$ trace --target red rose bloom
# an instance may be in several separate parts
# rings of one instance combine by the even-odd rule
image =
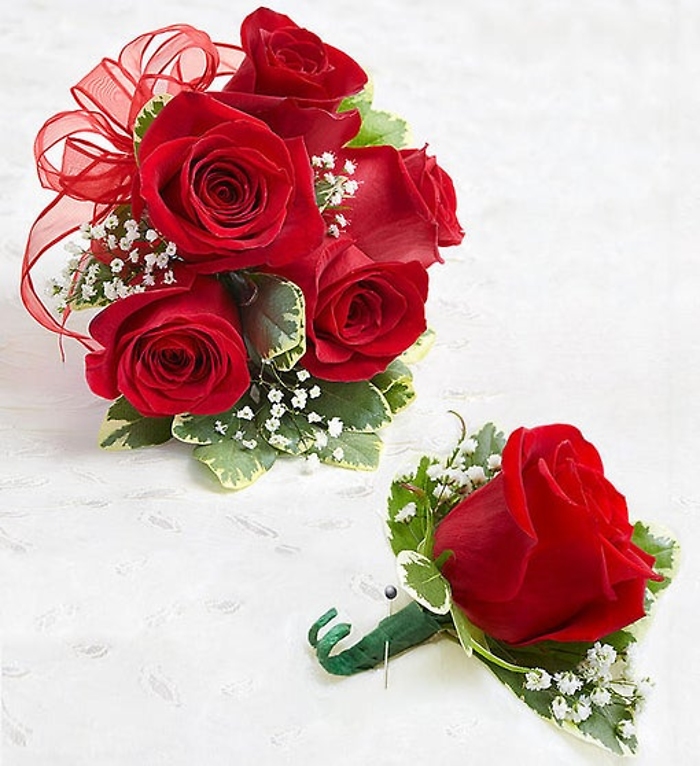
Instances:
[[[284,96],[319,103],[333,109],[346,97],[360,91],[367,81],[367,75],[357,63],[345,53],[323,42],[318,36],[294,23],[288,16],[260,7],[244,20],[241,27],[241,42],[247,57],[224,90],[240,90],[270,95]]]
[[[442,260],[437,245],[437,224],[434,216],[428,208],[413,181],[398,150],[390,146],[370,146],[338,152],[340,168],[349,159],[356,167],[351,179],[358,184],[356,195],[347,201],[347,210],[342,211],[349,220],[349,226],[346,233],[355,240],[362,251],[373,260],[380,262],[389,261],[418,261],[426,267]]]
[[[250,382],[245,345],[239,333],[240,325],[237,310],[226,290],[214,277],[198,277],[189,288],[181,286],[148,291],[116,301],[99,313],[91,322],[90,333],[105,348],[86,356],[86,379],[93,393],[112,400],[121,394],[144,416],[154,417],[181,414],[215,414],[229,409],[246,391]]]
[[[644,616],[644,597],[647,579],[662,579],[651,570],[654,559],[631,542],[632,531],[625,501],[604,476],[600,455],[575,427],[567,425],[551,425],[528,430],[521,428],[513,433],[504,448],[501,473],[456,506],[436,528],[434,556],[453,551],[442,570],[452,587],[454,599],[474,624],[496,639],[513,644],[526,644],[547,639],[562,641],[596,641]]]
[[[407,149],[401,150],[401,155],[408,172],[438,224],[438,246],[450,246],[459,245],[464,237],[464,232],[456,216],[457,199],[453,183],[449,175],[438,165],[435,157],[428,156],[424,147],[423,149]]]
[[[426,328],[424,305],[428,291],[428,274],[418,261],[376,263],[349,240],[333,240],[317,255],[315,272],[311,278],[298,278],[306,297],[307,323],[307,351],[302,363],[311,373],[323,379],[342,381],[365,380],[382,371],[417,339]]]
[[[282,139],[263,122],[209,95],[190,92],[179,94],[168,103],[147,131],[139,147],[139,191],[153,226],[165,237],[177,245],[179,255],[200,272],[215,272],[277,262],[314,249],[323,235],[323,224],[315,203],[312,172],[302,138]]]

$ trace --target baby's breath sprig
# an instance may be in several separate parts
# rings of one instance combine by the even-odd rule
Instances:
[[[359,187],[359,183],[352,178],[356,170],[356,164],[348,159],[343,164],[341,173],[336,171],[337,157],[331,152],[326,152],[311,158],[311,163],[314,170],[314,185],[317,206],[327,224],[327,232],[331,237],[338,238],[343,230],[347,228],[350,222],[343,212],[347,210],[345,201],[354,197]]]
[[[170,286],[177,282],[173,266],[178,259],[176,245],[166,240],[144,219],[137,221],[131,217],[130,207],[124,206],[108,216],[104,221],[96,224],[85,223],[80,228],[81,242],[70,241],[64,246],[72,257],[59,279],[53,280],[50,289],[55,299],[58,312],[105,306],[119,299],[156,287]]]

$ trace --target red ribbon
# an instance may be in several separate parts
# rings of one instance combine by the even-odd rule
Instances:
[[[41,185],[57,193],[51,203],[40,213],[30,230],[22,264],[20,291],[22,300],[29,313],[44,327],[61,335],[77,339],[90,351],[99,347],[89,336],[68,330],[65,325],[69,311],[65,312],[60,323],[37,295],[32,278],[32,269],[48,250],[88,221],[94,224],[105,218],[115,206],[129,201],[136,169],[132,131],[135,119],[146,103],[155,96],[166,93],[172,95],[187,90],[204,91],[218,78],[231,78],[245,56],[240,48],[213,42],[206,33],[187,25],[173,25],[140,36],[125,46],[116,61],[105,58],[70,90],[80,109],[58,113],[49,119],[39,131],[34,146],[38,174]],[[55,147],[62,148],[60,168],[53,164],[48,155]]]

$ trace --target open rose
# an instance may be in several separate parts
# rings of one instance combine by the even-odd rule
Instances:
[[[244,20],[241,27],[241,42],[247,57],[224,90],[241,90],[263,94],[289,97],[322,104],[333,110],[344,97],[360,92],[367,80],[367,75],[353,59],[341,51],[323,42],[317,35],[299,26],[286,16],[265,8],[259,8]]]
[[[139,192],[153,225],[163,236],[177,244],[179,255],[202,274],[237,269],[293,258],[316,247],[323,233],[323,225],[315,201],[310,163],[302,138],[283,139],[262,121],[227,104],[211,95],[191,92],[179,94],[168,103],[147,131],[139,147]]]
[[[450,246],[459,245],[464,237],[464,232],[456,216],[457,199],[452,179],[437,162],[436,157],[428,156],[425,148],[422,149],[407,149],[401,150],[401,155],[405,165],[418,190],[436,219],[438,226],[438,246]]]
[[[189,288],[181,286],[148,291],[116,301],[99,313],[91,322],[90,333],[104,348],[86,356],[86,379],[93,393],[112,400],[121,394],[144,416],[166,416],[184,413],[215,414],[229,409],[248,388],[250,382],[245,345],[239,333],[240,325],[237,310],[225,288],[214,277],[198,277]]]
[[[323,379],[345,381],[351,381],[367,379],[382,371],[417,339],[426,328],[424,305],[428,294],[428,274],[418,261],[376,263],[365,254],[350,240],[331,240],[317,258],[315,271],[309,281],[300,280],[306,296],[308,349],[302,363],[312,373]]]
[[[504,448],[501,473],[456,506],[436,528],[434,555],[453,551],[442,571],[451,584],[454,598],[474,624],[495,638],[516,645],[551,639],[561,641],[594,641],[643,617],[646,580],[662,579],[651,570],[654,559],[630,541],[632,532],[625,501],[604,476],[600,455],[573,425],[550,425],[529,430],[521,428],[513,433]]]

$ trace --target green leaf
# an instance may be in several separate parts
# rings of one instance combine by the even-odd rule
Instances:
[[[398,578],[401,585],[413,599],[426,608],[437,614],[447,614],[452,606],[451,589],[449,583],[442,575],[433,561],[417,552],[409,550],[402,550],[397,557]]]
[[[505,439],[503,433],[498,431],[493,423],[486,423],[475,437],[477,444],[477,448],[472,458],[472,464],[477,465],[486,466],[489,456],[493,454],[501,454],[505,444]]]
[[[328,420],[337,417],[343,422],[344,430],[363,432],[375,431],[389,423],[392,415],[390,406],[379,390],[368,381],[346,382],[337,382],[314,380],[321,390],[322,395],[308,403],[307,409],[311,409]]]
[[[432,461],[427,457],[423,457],[414,473],[397,478],[392,484],[388,502],[388,511],[387,528],[389,543],[396,556],[403,550],[418,550],[432,533],[432,517],[431,510],[432,492],[436,483],[428,477],[427,471]],[[412,503],[415,507],[415,514],[407,516],[406,509]]]
[[[241,439],[249,440],[257,437],[257,427],[252,420],[238,417],[237,413],[248,407],[252,410],[257,406],[247,392],[232,408],[220,414],[199,416],[201,415],[183,414],[175,417],[172,424],[172,435],[181,442],[196,445],[205,445],[215,443],[234,436],[237,432],[241,431]]]
[[[414,400],[416,395],[413,385],[411,370],[399,359],[395,359],[385,371],[373,377],[371,382],[382,394],[388,403],[393,414],[402,410]]]
[[[271,417],[271,406],[270,402],[265,402],[257,417],[258,432],[279,451],[295,456],[306,454],[314,446],[316,433],[318,429],[309,423],[305,415],[288,410],[279,420],[279,427],[273,433],[265,427],[265,421]],[[274,436],[284,441],[276,442]]]
[[[406,364],[414,364],[419,362],[425,357],[432,347],[435,341],[436,334],[434,330],[428,328],[399,358]]]
[[[227,439],[213,444],[200,446],[195,448],[193,454],[196,459],[208,467],[216,476],[223,487],[227,489],[236,490],[242,489],[252,484],[271,468],[277,458],[277,451],[261,439],[257,439],[257,446],[253,449],[248,449],[239,442],[233,439]]]
[[[172,417],[149,418],[144,416],[135,409],[124,397],[120,397],[110,407],[100,428],[98,435],[98,441],[101,448],[110,450],[133,449],[165,443],[171,438],[171,429]]]
[[[273,362],[278,369],[289,371],[304,354],[306,349],[305,330],[305,307],[303,291],[292,282],[273,275],[265,274],[248,274],[249,278],[256,286],[256,293],[249,303],[240,307],[240,311],[243,333],[249,345],[260,359]]]
[[[138,154],[138,150],[141,142],[146,132],[163,108],[173,96],[167,93],[163,93],[155,96],[147,102],[138,114],[135,120],[133,130],[133,142],[135,153]]]
[[[324,463],[355,470],[374,471],[378,466],[383,443],[376,433],[368,432],[343,431],[339,437],[328,437],[327,446],[318,450],[319,459]]]
[[[647,586],[651,593],[655,596],[670,584],[678,568],[680,548],[678,542],[668,532],[659,530],[641,522],[637,522],[633,529],[632,541],[644,551],[655,557],[654,569],[665,578],[662,582],[648,581]]]
[[[408,144],[409,131],[408,124],[399,116],[383,111],[376,110],[372,107],[373,91],[372,85],[368,84],[359,94],[346,98],[339,106],[340,112],[357,109],[361,115],[362,121],[361,127],[357,135],[347,145],[353,147],[388,145],[398,148],[403,148]]]
[[[473,640],[471,632],[471,624],[462,610],[454,603],[452,603],[450,610],[458,639],[467,656],[470,657],[473,653]]]
[[[620,736],[617,727],[622,720],[633,718],[635,705],[633,697],[626,697],[613,690],[625,688],[625,683],[617,686],[614,681],[610,687],[613,691],[613,701],[602,708],[592,705],[591,717],[576,724],[571,721],[562,722],[552,715],[552,701],[561,694],[554,684],[549,689],[533,691],[526,688],[522,674],[494,664],[484,657],[480,656],[492,672],[524,702],[542,717],[578,737],[603,747],[617,754],[633,753],[638,743],[635,737],[624,739]],[[512,647],[489,637],[486,642],[496,657],[523,667],[542,668],[553,674],[560,671],[574,670],[585,657],[594,642],[567,642],[545,641],[522,647]],[[601,639],[601,643],[612,645],[618,653],[617,673],[627,673],[627,650],[635,641],[634,635],[627,630],[622,630]]]

